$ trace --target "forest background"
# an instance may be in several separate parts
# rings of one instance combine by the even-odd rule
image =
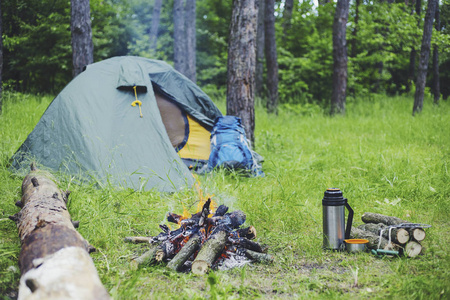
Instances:
[[[356,1],[350,1],[349,20],[347,26],[347,45],[349,57],[347,95],[352,96],[366,96],[374,93],[393,95],[405,94],[414,91],[414,73],[417,68],[426,4],[421,1]],[[50,0],[36,1],[12,0],[2,2],[4,59],[3,74],[4,90],[38,93],[57,93],[72,79],[72,59],[70,25],[70,1]],[[295,1],[290,20],[286,19],[284,1],[275,1],[277,47],[279,70],[279,101],[281,105],[304,104],[317,104],[323,108],[330,105],[333,67],[332,46],[332,27],[336,2],[322,1],[319,6],[313,1]],[[117,55],[135,55],[173,62],[173,0],[163,1],[161,10],[156,51],[151,48],[149,36],[154,1],[130,0],[90,0],[95,62]],[[228,38],[232,7],[232,1],[203,0],[196,3],[197,65],[197,82],[212,98],[223,97],[226,91]],[[440,14],[439,30],[433,30],[432,49],[438,45],[441,93],[445,100],[450,94],[450,0],[443,0],[439,2]],[[426,86],[432,86],[431,56]],[[266,91],[256,93],[261,99],[265,99]],[[431,94],[430,87],[425,92]]]

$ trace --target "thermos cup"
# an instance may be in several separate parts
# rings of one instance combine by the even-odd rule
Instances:
[[[323,201],[322,199],[323,213],[323,246],[325,249],[342,250],[344,246],[343,243],[344,239],[349,239],[353,218],[353,210],[347,202],[347,199],[343,197],[342,191],[337,188],[330,188],[325,191]],[[349,210],[347,221],[347,225],[345,228],[345,208]]]

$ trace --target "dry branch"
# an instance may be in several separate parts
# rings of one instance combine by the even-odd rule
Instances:
[[[396,225],[404,223],[408,223],[408,222],[396,217],[388,216],[387,216],[380,214],[367,212],[363,214],[361,218],[364,223],[374,223],[376,224],[381,223],[389,226],[390,225]]]
[[[167,267],[171,269],[176,271],[180,270],[183,265],[199,248],[201,244],[201,240],[200,236],[197,234],[193,236],[189,239],[189,240],[183,247],[172,259],[168,264]]]
[[[22,210],[13,217],[16,222],[22,246],[19,259],[21,274],[18,299],[110,299],[109,294],[101,283],[94,265],[88,253],[89,249],[93,248],[75,229],[67,209],[66,204],[68,193],[60,190],[50,173],[38,170],[32,164],[31,171],[24,179],[22,185],[22,191],[23,195],[21,201]]]
[[[125,236],[124,241],[133,243],[137,244],[138,243],[151,243],[153,241],[153,237],[142,237],[138,236],[136,237],[126,237]]]

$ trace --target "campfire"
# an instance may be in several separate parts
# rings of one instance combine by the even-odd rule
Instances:
[[[261,262],[268,263],[273,261],[272,255],[266,253],[268,248],[254,241],[256,237],[256,229],[252,226],[240,228],[246,221],[246,214],[239,210],[228,212],[229,208],[224,205],[219,205],[216,210],[212,201],[209,197],[207,200],[199,203],[201,209],[196,213],[191,215],[186,211],[181,215],[170,212],[167,216],[167,221],[176,224],[178,228],[172,231],[167,224],[160,225],[161,232],[153,237],[126,237],[126,241],[135,243],[148,242],[151,248],[143,254],[133,260],[134,265],[149,264],[159,262],[167,263],[168,268],[182,272],[191,272],[201,275],[206,273],[211,269],[226,269],[244,265],[250,262]]]

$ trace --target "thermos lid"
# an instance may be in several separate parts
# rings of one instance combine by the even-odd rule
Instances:
[[[328,188],[324,193],[324,197],[322,200],[322,205],[329,206],[339,206],[344,205],[347,201],[347,199],[343,197],[342,191],[338,188]]]

